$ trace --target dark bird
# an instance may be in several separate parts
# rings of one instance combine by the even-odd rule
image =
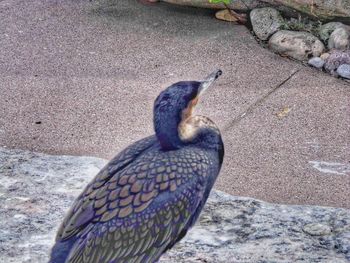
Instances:
[[[143,139],[134,143],[121,152],[106,165],[86,187],[73,204],[58,231],[55,244],[52,249],[50,263],[127,263],[156,262],[163,253],[183,238],[196,221],[208,197],[210,191],[219,173],[223,161],[224,149],[219,129],[209,118],[202,116],[192,116],[193,110],[203,92],[223,73],[220,69],[211,74],[203,81],[182,81],[172,85],[159,94],[154,105],[154,121],[155,135]]]

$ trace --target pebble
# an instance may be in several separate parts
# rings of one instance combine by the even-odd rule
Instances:
[[[329,235],[331,232],[331,228],[327,225],[319,223],[312,223],[308,224],[303,227],[303,231],[308,234],[314,236],[318,236]]]
[[[311,58],[308,62],[308,64],[316,68],[320,68],[319,69],[323,67],[325,63],[325,62],[322,58],[318,57],[315,57]]]
[[[312,57],[319,57],[323,52],[325,47],[321,41],[316,37],[310,33],[306,32],[302,32],[285,30],[282,30],[277,32],[270,38],[269,42],[269,46],[273,51],[282,55],[288,56],[301,61],[308,61]]]
[[[254,33],[256,34],[258,38],[262,40],[266,40],[273,34],[281,27],[284,20],[283,19],[279,12],[275,9],[270,7],[265,7],[267,8],[261,8],[253,9],[250,14],[250,18]]]
[[[348,30],[344,28],[340,27],[340,28],[335,29],[330,36],[328,43],[328,48],[331,49],[335,49],[344,50],[350,47],[350,34]]]
[[[326,44],[330,37],[330,36],[336,29],[341,28],[349,28],[349,26],[347,26],[344,24],[340,22],[330,22],[325,24],[320,27],[319,32],[320,39],[324,41]]]
[[[327,53],[323,53],[320,57],[321,59],[326,60],[330,55],[330,54],[326,52]]]
[[[324,66],[325,70],[335,76],[337,76],[338,75],[336,71],[339,66],[343,64],[350,64],[350,50],[345,51],[341,51],[335,49],[331,51],[329,56],[328,57],[325,61],[325,65]]]
[[[344,77],[342,78],[350,79],[350,64],[344,64],[340,65],[337,69],[337,72],[339,76]]]

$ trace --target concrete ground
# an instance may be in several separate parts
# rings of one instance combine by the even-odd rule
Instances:
[[[214,88],[209,91],[197,111],[212,118],[222,129],[226,150],[225,163],[216,188],[235,195],[248,196],[272,202],[350,207],[350,87],[348,82],[342,81],[274,54],[259,46],[245,27],[215,20],[212,11],[174,6],[161,3],[146,6],[135,0],[90,2],[85,0],[1,0],[0,8],[0,147],[17,148],[56,154],[90,155],[109,158],[132,142],[152,133],[152,104],[158,93],[168,85],[179,80],[200,79],[217,67],[225,72]]]

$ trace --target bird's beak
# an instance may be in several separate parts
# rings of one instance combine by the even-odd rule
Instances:
[[[205,80],[201,81],[196,97],[190,101],[183,113],[182,119],[186,120],[188,118],[191,116],[194,108],[197,104],[199,100],[199,98],[210,85],[221,75],[222,75],[222,71],[219,69],[210,74]]]
[[[199,96],[204,93],[204,92],[221,74],[222,76],[222,72],[219,68],[218,70],[216,70],[209,75],[207,77],[205,80],[201,81],[201,84],[198,91],[198,96]]]

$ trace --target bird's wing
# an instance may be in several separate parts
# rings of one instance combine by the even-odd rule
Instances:
[[[158,259],[162,252],[177,239],[183,233],[202,199],[210,169],[210,161],[205,154],[182,151],[181,155],[169,153],[167,157],[160,155],[155,157],[151,156],[138,159],[132,164],[111,177],[104,185],[92,190],[93,194],[82,200],[77,210],[72,216],[63,230],[61,238],[72,236],[71,233],[75,233],[79,238],[75,245],[70,253],[68,262],[72,263],[93,262],[153,262]],[[84,218],[84,209],[88,209],[88,214],[93,214],[93,219],[86,224]],[[81,227],[83,221],[85,227]]]
[[[111,220],[103,223],[95,227],[84,236],[82,236],[73,248],[69,256],[68,263],[75,263],[115,262],[121,263],[144,262],[155,262],[167,248],[184,230],[200,198],[194,190],[193,192],[194,184],[190,187],[185,187],[170,197],[165,193],[165,197],[160,194],[151,201],[156,203],[158,198],[168,200],[161,205],[150,205],[142,212],[137,213],[128,220],[123,221],[117,218]]]
[[[157,140],[155,136],[150,136],[138,141],[126,148],[111,160],[95,177],[85,188],[72,205],[58,231],[56,237],[56,241],[65,240],[79,232],[81,228],[92,220],[95,212],[92,205],[95,199],[100,196],[96,196],[101,186],[103,186],[112,176],[116,174],[139,156],[143,152],[153,145],[154,145]]]

